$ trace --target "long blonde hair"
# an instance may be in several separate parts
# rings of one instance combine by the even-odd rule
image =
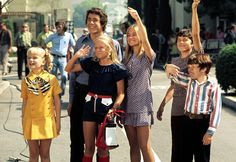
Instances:
[[[138,47],[139,45],[139,50],[137,56],[139,58],[143,55],[144,51],[142,40],[140,38],[139,34],[139,30],[137,24],[134,24],[132,25],[128,28],[126,33],[127,35],[129,33],[130,29],[134,29],[136,33],[139,40],[139,44]],[[132,47],[127,43],[126,47],[125,48],[125,52],[124,63],[127,63],[129,59],[131,57],[131,53],[132,55],[134,51],[133,52],[133,47]],[[128,36],[126,35],[126,40],[128,43]]]
[[[27,52],[27,56],[29,56],[31,54],[35,54],[44,58],[44,64],[42,68],[45,70],[50,71],[52,68],[52,63],[50,53],[49,54],[48,50],[44,50],[43,48],[39,47],[33,47],[29,48]]]
[[[117,51],[114,45],[114,43],[111,37],[104,35],[100,36],[94,41],[96,44],[96,41],[102,41],[105,45],[109,47],[110,51],[109,57],[110,57],[112,62],[116,64],[120,64],[120,61],[118,60]]]

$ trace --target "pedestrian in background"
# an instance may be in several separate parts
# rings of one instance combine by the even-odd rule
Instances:
[[[11,72],[12,66],[9,62],[8,64],[9,51],[10,52],[12,44],[12,38],[10,30],[8,30],[6,24],[4,22],[0,22],[0,62],[3,66],[3,68],[2,75],[6,75]],[[7,70],[8,67],[8,72]]]
[[[66,58],[68,50],[70,46],[75,46],[75,41],[71,33],[66,32],[67,29],[66,24],[64,21],[58,21],[55,23],[56,29],[56,33],[55,33],[51,35],[47,38],[45,40],[45,44],[47,44],[50,42],[52,43],[52,47],[50,51],[53,58],[53,66],[51,72],[53,74],[56,76],[58,75],[58,69],[59,69],[61,77],[61,84],[60,84],[62,91],[60,95],[62,98],[63,94],[64,96],[66,83],[67,77],[67,72],[64,70],[67,63],[67,58]]]
[[[162,101],[158,109],[157,114],[157,119],[161,121],[165,105],[173,98],[171,112],[171,125],[172,141],[171,162],[192,162],[192,157],[186,155],[191,155],[190,150],[191,147],[189,142],[185,140],[188,135],[188,131],[187,123],[188,117],[184,113],[184,108],[187,90],[184,87],[174,83],[175,82],[171,82],[171,84],[167,91],[165,96]],[[188,29],[184,29],[180,30],[176,37],[176,44],[179,51],[180,56],[176,58],[173,58],[171,64],[166,64],[166,71],[167,73],[179,71],[187,73],[187,62],[190,56],[194,53],[203,53],[202,46],[200,40],[200,28],[197,11],[197,8],[200,2],[199,0],[194,0],[192,6],[192,32]]]
[[[40,156],[41,162],[50,162],[50,148],[52,139],[58,136],[60,132],[60,100],[59,95],[61,91],[59,84],[55,76],[44,70],[45,65],[51,69],[51,62],[49,53],[43,49],[38,47],[32,47],[27,51],[28,66],[31,72],[22,80],[21,89],[21,96],[23,100],[22,109],[22,118],[23,132],[24,138],[28,141],[29,149],[29,162],[38,162]]]
[[[75,64],[79,58],[83,57],[87,54],[89,50],[89,46],[83,47],[78,51],[75,54],[72,58],[67,64],[66,69],[69,72],[77,72],[83,70],[89,74],[88,87],[88,92],[85,98],[84,110],[83,115],[83,128],[85,143],[85,148],[83,160],[82,162],[92,162],[93,157],[95,150],[95,140],[97,136],[97,131],[101,125],[106,115],[111,118],[116,109],[118,109],[124,98],[124,80],[127,76],[127,72],[118,59],[116,50],[114,46],[113,41],[109,36],[102,35],[94,41],[95,53],[95,57],[90,57],[80,61],[80,64]],[[98,148],[98,162],[109,162],[109,154],[107,149]]]
[[[234,25],[231,25],[230,29],[227,31],[224,39],[225,44],[231,44],[236,43],[236,25],[232,24]]]
[[[21,31],[16,34],[15,40],[15,44],[17,47],[17,57],[18,71],[17,69],[18,75],[18,77],[21,81],[22,77],[22,75],[23,61],[25,64],[24,63],[25,68],[25,75],[26,77],[29,73],[29,70],[27,66],[27,58],[26,53],[27,55],[27,51],[31,46],[32,39],[32,35],[29,31],[29,27],[27,23],[23,23],[23,25],[21,27]]]
[[[136,10],[128,7],[128,12],[133,19],[135,20],[136,24],[128,28],[127,33],[127,44],[125,54],[125,58],[124,63],[127,69],[131,76],[128,80],[127,88],[126,90],[127,96],[126,103],[124,106],[126,111],[126,115],[124,120],[124,124],[130,147],[130,156],[131,162],[141,162],[141,157],[140,150],[143,156],[144,162],[154,162],[154,157],[151,146],[151,141],[150,137],[151,133],[150,127],[153,123],[153,103],[151,89],[151,82],[150,78],[152,73],[154,61],[155,59],[155,54],[149,42],[145,28]]]
[[[43,31],[39,33],[39,36],[38,34],[37,40],[38,46],[43,47],[45,47],[45,42],[46,38],[48,38],[51,34],[52,36],[53,32],[49,30],[49,26],[46,24],[44,24],[43,27]],[[46,48],[50,50],[52,47],[52,43],[50,42],[46,44]]]
[[[84,143],[83,126],[83,122],[82,118],[85,101],[85,98],[88,92],[88,81],[89,75],[84,71],[74,73],[70,73],[69,97],[69,102],[67,110],[70,117],[70,125],[71,153],[70,162],[81,162],[84,154]],[[77,40],[75,48],[75,53],[83,46],[89,45],[90,49],[88,54],[84,58],[80,58],[77,63],[88,57],[94,57],[95,53],[94,44],[96,39],[100,36],[106,35],[105,34],[106,25],[108,20],[107,15],[102,9],[98,8],[92,8],[87,10],[85,23],[88,30],[88,34],[82,36]],[[119,60],[123,59],[122,58],[122,52],[121,48],[119,44],[116,40],[113,40],[118,56]],[[100,152],[99,148],[97,152]]]

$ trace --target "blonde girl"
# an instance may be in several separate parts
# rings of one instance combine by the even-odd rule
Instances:
[[[110,119],[111,112],[118,108],[123,100],[124,96],[124,79],[127,75],[125,68],[121,65],[117,58],[117,54],[112,40],[109,36],[99,36],[94,42],[95,57],[88,58],[82,59],[88,52],[90,47],[84,46],[76,53],[68,63],[65,70],[68,72],[77,72],[83,70],[89,74],[89,78],[88,93],[85,99],[86,103],[85,104],[83,118],[83,127],[85,143],[85,150],[83,160],[83,162],[91,162],[95,151],[95,143],[96,133],[100,126],[100,125],[107,114]],[[109,162],[108,150],[97,148],[98,162]],[[75,64],[78,59],[81,59],[80,64]]]
[[[31,47],[27,52],[27,62],[30,73],[22,80],[21,89],[21,96],[23,100],[22,111],[22,121],[24,138],[28,141],[29,147],[30,162],[38,162],[40,156],[41,162],[50,162],[50,148],[52,139],[58,136],[60,131],[60,99],[59,95],[61,91],[60,87],[57,80],[55,76],[47,72],[44,68],[46,67],[50,70],[51,66],[51,62],[50,57],[48,52],[41,48],[37,47]]]
[[[130,147],[130,156],[131,162],[141,162],[141,157],[140,150],[143,156],[144,162],[154,162],[154,158],[153,153],[151,148],[150,133],[150,127],[153,123],[153,103],[151,89],[151,83],[150,78],[152,73],[155,54],[153,50],[150,45],[147,35],[146,30],[136,10],[132,8],[128,7],[128,11],[132,18],[134,19],[136,23],[127,29],[127,43],[124,63],[127,69],[130,74],[126,91],[127,95],[127,101],[125,105],[126,115],[124,120],[124,124]]]

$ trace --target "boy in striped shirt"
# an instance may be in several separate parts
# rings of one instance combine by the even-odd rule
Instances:
[[[187,130],[190,134],[186,140],[192,144],[191,152],[195,157],[195,162],[210,162],[210,145],[212,141],[215,132],[220,122],[222,105],[221,96],[220,90],[216,79],[208,76],[208,74],[212,65],[212,62],[208,54],[194,54],[189,57],[187,65],[188,67],[188,74],[180,72],[176,75],[171,73],[171,78],[174,82],[188,88],[185,102],[185,115],[189,117],[189,120],[187,120],[189,129]]]

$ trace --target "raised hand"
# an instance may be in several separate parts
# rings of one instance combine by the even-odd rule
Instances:
[[[131,17],[137,21],[139,18],[138,12],[134,9],[130,7],[128,7],[128,12],[131,16]]]
[[[75,54],[76,57],[79,58],[83,57],[87,55],[90,49],[90,46],[88,45],[85,46],[84,44]]]
[[[200,0],[194,0],[192,4],[192,9],[196,9],[198,6],[200,2]]]

